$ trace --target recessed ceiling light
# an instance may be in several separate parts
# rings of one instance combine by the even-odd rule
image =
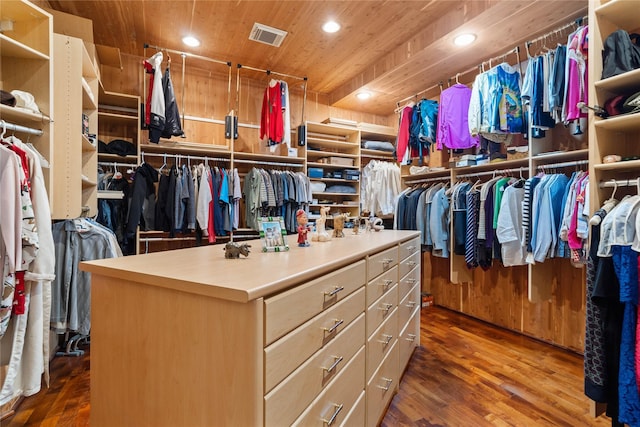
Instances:
[[[327,21],[322,27],[323,31],[327,32],[328,33],[334,33],[340,30],[341,26],[337,22],[333,21]]]
[[[454,44],[458,46],[466,46],[472,43],[476,40],[476,34],[466,33],[464,34],[458,35],[454,40]]]
[[[196,38],[192,36],[184,36],[182,40],[185,45],[192,47],[196,47],[200,46],[200,41]]]
[[[367,91],[361,91],[356,94],[356,97],[361,100],[365,100],[370,98],[371,97],[371,93]]]

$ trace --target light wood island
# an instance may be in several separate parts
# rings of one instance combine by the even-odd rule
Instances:
[[[248,258],[225,259],[222,245],[194,248],[81,263],[81,269],[92,273],[91,426],[199,426],[376,425],[383,415],[413,350],[419,344],[420,308],[419,232],[390,230],[352,235],[350,229],[345,238],[301,248],[295,245],[295,236],[289,236],[290,251],[282,253],[262,253],[259,240],[250,242],[253,251]]]

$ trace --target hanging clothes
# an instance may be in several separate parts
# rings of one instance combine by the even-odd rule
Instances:
[[[451,87],[446,89],[441,93],[439,107],[437,137],[436,145],[437,149],[442,150],[443,145],[451,149],[465,149],[474,147],[478,145],[478,139],[470,134],[468,123],[468,114],[471,95],[471,89],[464,85],[460,84],[456,84]]]
[[[282,90],[280,81],[272,79],[269,84],[264,93],[262,106],[260,132],[260,139],[267,139],[267,145],[272,146],[283,142],[284,132],[284,120],[282,112]]]
[[[400,169],[397,164],[383,161],[371,160],[362,170],[360,187],[361,211],[376,215],[388,215],[395,212],[395,205],[398,195],[401,190],[401,184]]]
[[[399,119],[399,124],[398,133],[396,141],[396,157],[401,165],[407,165],[411,163],[411,149],[409,144],[411,120],[413,113],[413,107],[415,104],[411,102],[402,109]]]
[[[165,127],[165,116],[166,110],[161,67],[163,59],[162,52],[158,52],[142,63],[147,73],[151,74],[149,85],[149,94],[146,102],[145,121],[149,128],[149,140],[154,143],[158,143],[161,135]]]
[[[164,127],[161,134],[162,138],[170,138],[173,136],[184,136],[181,124],[179,111],[173,86],[171,79],[169,66],[167,66],[162,80],[163,96],[164,94],[165,116]]]
[[[581,111],[577,105],[580,101],[588,105],[587,87],[588,77],[587,67],[588,69],[588,26],[581,27],[571,36],[567,45],[566,84],[565,114],[564,119],[567,122],[577,119],[587,117],[586,113]]]

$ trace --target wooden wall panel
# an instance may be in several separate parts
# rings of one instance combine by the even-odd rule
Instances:
[[[172,55],[171,75],[175,93],[181,115],[199,117],[222,121],[232,108],[240,118],[239,138],[235,143],[235,151],[270,154],[268,147],[259,138],[260,116],[264,91],[269,81],[266,74],[252,73],[250,77],[243,75],[247,72],[240,69],[239,93],[236,93],[237,70],[234,63],[232,70],[231,95],[229,95],[228,69],[226,65],[186,60],[184,86],[182,82],[182,67],[181,58]],[[106,90],[116,92],[137,95],[144,101],[144,80],[148,81],[149,76],[144,74],[142,65],[143,57],[122,54],[123,69],[106,66],[102,66],[102,83]],[[319,122],[332,117],[394,127],[396,119],[394,115],[382,116],[337,108],[329,106],[327,96],[316,93],[307,92],[304,120]],[[184,130],[187,138],[178,141],[199,142],[226,148],[230,146],[229,141],[224,140],[224,128],[222,124],[199,122],[185,119]],[[304,97],[303,84],[300,80],[286,79],[289,85],[291,109],[291,126],[293,130],[303,122],[302,107]],[[142,141],[146,141],[146,131]]]

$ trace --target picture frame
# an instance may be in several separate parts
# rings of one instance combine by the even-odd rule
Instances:
[[[262,252],[284,252],[289,250],[289,246],[286,242],[286,237],[287,233],[283,217],[258,217],[259,233],[262,244]]]

